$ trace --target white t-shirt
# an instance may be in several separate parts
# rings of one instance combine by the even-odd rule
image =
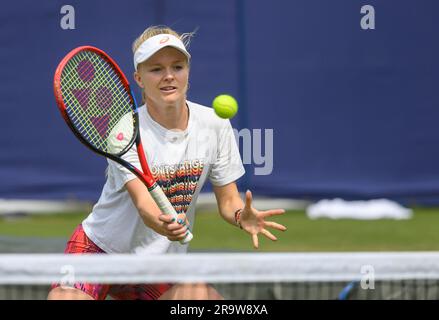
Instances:
[[[171,131],[163,127],[151,118],[145,105],[139,108],[140,133],[149,166],[153,174],[178,213],[185,213],[193,229],[194,224],[195,204],[199,193],[207,177],[214,186],[223,186],[240,178],[245,172],[230,122],[217,117],[211,108],[187,101],[189,109],[189,119],[186,131]],[[187,245],[183,245],[176,241],[170,241],[145,225],[125,188],[127,182],[136,178],[134,174],[112,160],[108,160],[107,179],[100,198],[93,208],[92,212],[82,223],[85,232],[92,241],[107,253],[168,253],[187,252]],[[122,157],[137,168],[141,169],[135,145]]]

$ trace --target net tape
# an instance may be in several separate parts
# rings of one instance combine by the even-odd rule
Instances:
[[[48,284],[61,281],[68,272],[73,273],[75,281],[86,282],[123,284],[132,283],[192,282],[231,283],[295,282],[348,281],[358,280],[367,272],[373,272],[374,280],[397,280],[412,279],[439,280],[439,252],[381,252],[379,253],[202,253],[151,255],[108,254],[102,255],[18,254],[8,254],[0,255],[0,284]]]

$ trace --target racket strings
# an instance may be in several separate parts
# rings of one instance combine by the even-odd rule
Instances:
[[[92,126],[90,126],[90,121],[86,121],[84,126],[84,117],[77,117],[78,113],[80,116],[82,113],[76,111],[71,119],[79,120],[80,128],[83,129],[82,133],[86,135],[87,140],[94,144],[100,143],[99,149],[105,149],[105,142],[100,138],[104,138],[108,128],[109,114],[111,114],[114,119],[115,115],[118,119],[121,115],[114,112],[117,111],[125,111],[124,109],[108,110],[111,112],[101,116],[97,114],[90,113],[90,109],[88,109],[94,105],[88,106],[91,92],[90,89],[86,89],[82,92],[79,92],[87,95],[85,103],[86,103],[86,109],[89,113],[89,118],[87,119],[92,121]],[[105,78],[101,76],[95,77],[94,75],[95,80],[93,86],[94,95],[95,100],[90,102],[97,104],[101,109],[105,108],[105,102],[108,102],[109,98],[108,96],[103,98],[101,93],[109,91],[103,91],[107,88],[103,82]],[[96,59],[97,55],[91,55],[93,64],[88,64],[88,67],[85,71],[83,66],[79,69],[79,63],[88,61],[90,60],[83,59],[78,62],[78,71],[82,70],[81,80],[85,78],[85,81],[90,81],[90,74],[94,74],[95,69],[93,65],[100,67],[101,61]],[[119,93],[124,90],[120,82],[117,82],[118,78],[114,73],[111,67],[110,70],[106,70],[110,66],[103,65],[104,69],[97,69],[107,71],[107,78],[109,80],[109,86],[118,86],[116,93]],[[81,96],[77,96],[80,103],[85,104]],[[77,80],[74,85],[80,85]],[[93,128],[95,128],[99,134],[98,136]],[[123,101],[121,105],[127,105]],[[100,110],[95,108],[92,111]],[[78,56],[75,56],[76,60],[78,60]],[[77,70],[72,70],[73,74]],[[117,98],[115,103],[119,102]],[[71,92],[76,92],[72,90]]]
[[[79,134],[90,144],[103,152],[116,154],[124,150],[131,142],[134,132],[133,104],[131,95],[110,63],[98,54],[91,51],[80,51],[67,62],[61,75],[61,89],[68,116]]]
[[[80,104],[80,106],[73,105],[76,109],[72,109],[71,118],[82,135],[90,142],[95,145],[101,142],[101,145],[96,146],[100,149],[105,149],[105,141],[102,140],[105,136],[110,118],[109,115],[111,114],[113,118],[121,115],[115,114],[115,110],[107,110],[110,112],[102,114],[101,112],[96,113],[97,108],[91,109],[94,105],[89,105],[90,97],[93,91],[96,104],[100,104],[102,106],[102,100],[106,101],[101,97],[102,93],[102,78],[97,77],[94,85],[97,89],[92,90],[88,88],[84,89],[77,94],[75,96]],[[85,118],[84,115],[80,108],[84,108],[84,104],[88,113]],[[73,89],[70,93],[78,93],[78,89]],[[75,80],[74,84],[78,87],[79,83]],[[110,100],[107,96],[105,100]],[[96,134],[96,129],[98,134]]]

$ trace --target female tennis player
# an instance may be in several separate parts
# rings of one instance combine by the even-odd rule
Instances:
[[[267,228],[285,231],[284,225],[264,220],[268,217],[285,213],[282,209],[259,211],[252,206],[252,195],[250,191],[245,192],[245,202],[240,197],[235,181],[245,173],[233,133],[230,121],[218,118],[210,108],[186,100],[189,82],[190,55],[186,48],[192,34],[179,34],[167,27],[149,27],[133,43],[134,63],[134,79],[141,89],[144,103],[139,109],[139,127],[149,165],[154,176],[179,215],[176,220],[160,211],[145,186],[134,174],[115,162],[108,160],[107,179],[100,198],[89,215],[76,229],[67,244],[65,253],[77,254],[94,253],[186,253],[187,245],[180,242],[194,222],[195,205],[199,192],[207,179],[212,183],[220,214],[226,221],[241,228],[251,236],[254,248],[258,248],[258,235],[262,234],[273,241],[277,239]],[[77,283],[69,288],[54,283],[47,299],[104,299],[109,295],[114,299],[222,299],[221,295],[208,284],[158,284],[120,285]],[[136,167],[141,167],[134,147],[123,157]]]

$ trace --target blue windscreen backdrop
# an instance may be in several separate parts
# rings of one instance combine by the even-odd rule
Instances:
[[[241,109],[231,123],[238,131],[247,173],[239,182],[241,190],[248,188],[260,195],[313,199],[332,197],[359,199],[386,197],[413,203],[439,204],[439,135],[436,128],[439,115],[439,43],[437,39],[439,31],[439,2],[434,0],[410,1],[299,0],[289,1],[236,0],[208,1],[203,0],[57,1],[17,1],[3,1],[0,17],[0,198],[97,200],[105,180],[106,162],[79,143],[63,122],[55,104],[52,85],[54,71],[61,58],[74,47],[87,44],[99,47],[111,55],[130,78],[133,71],[131,43],[149,25],[166,24],[180,32],[197,31],[189,47],[192,55],[189,100],[209,106],[216,95],[227,92],[237,98]],[[360,11],[365,4],[375,8],[375,29],[363,29],[360,23],[365,14]],[[65,4],[74,8],[74,29],[63,29],[61,24]]]

